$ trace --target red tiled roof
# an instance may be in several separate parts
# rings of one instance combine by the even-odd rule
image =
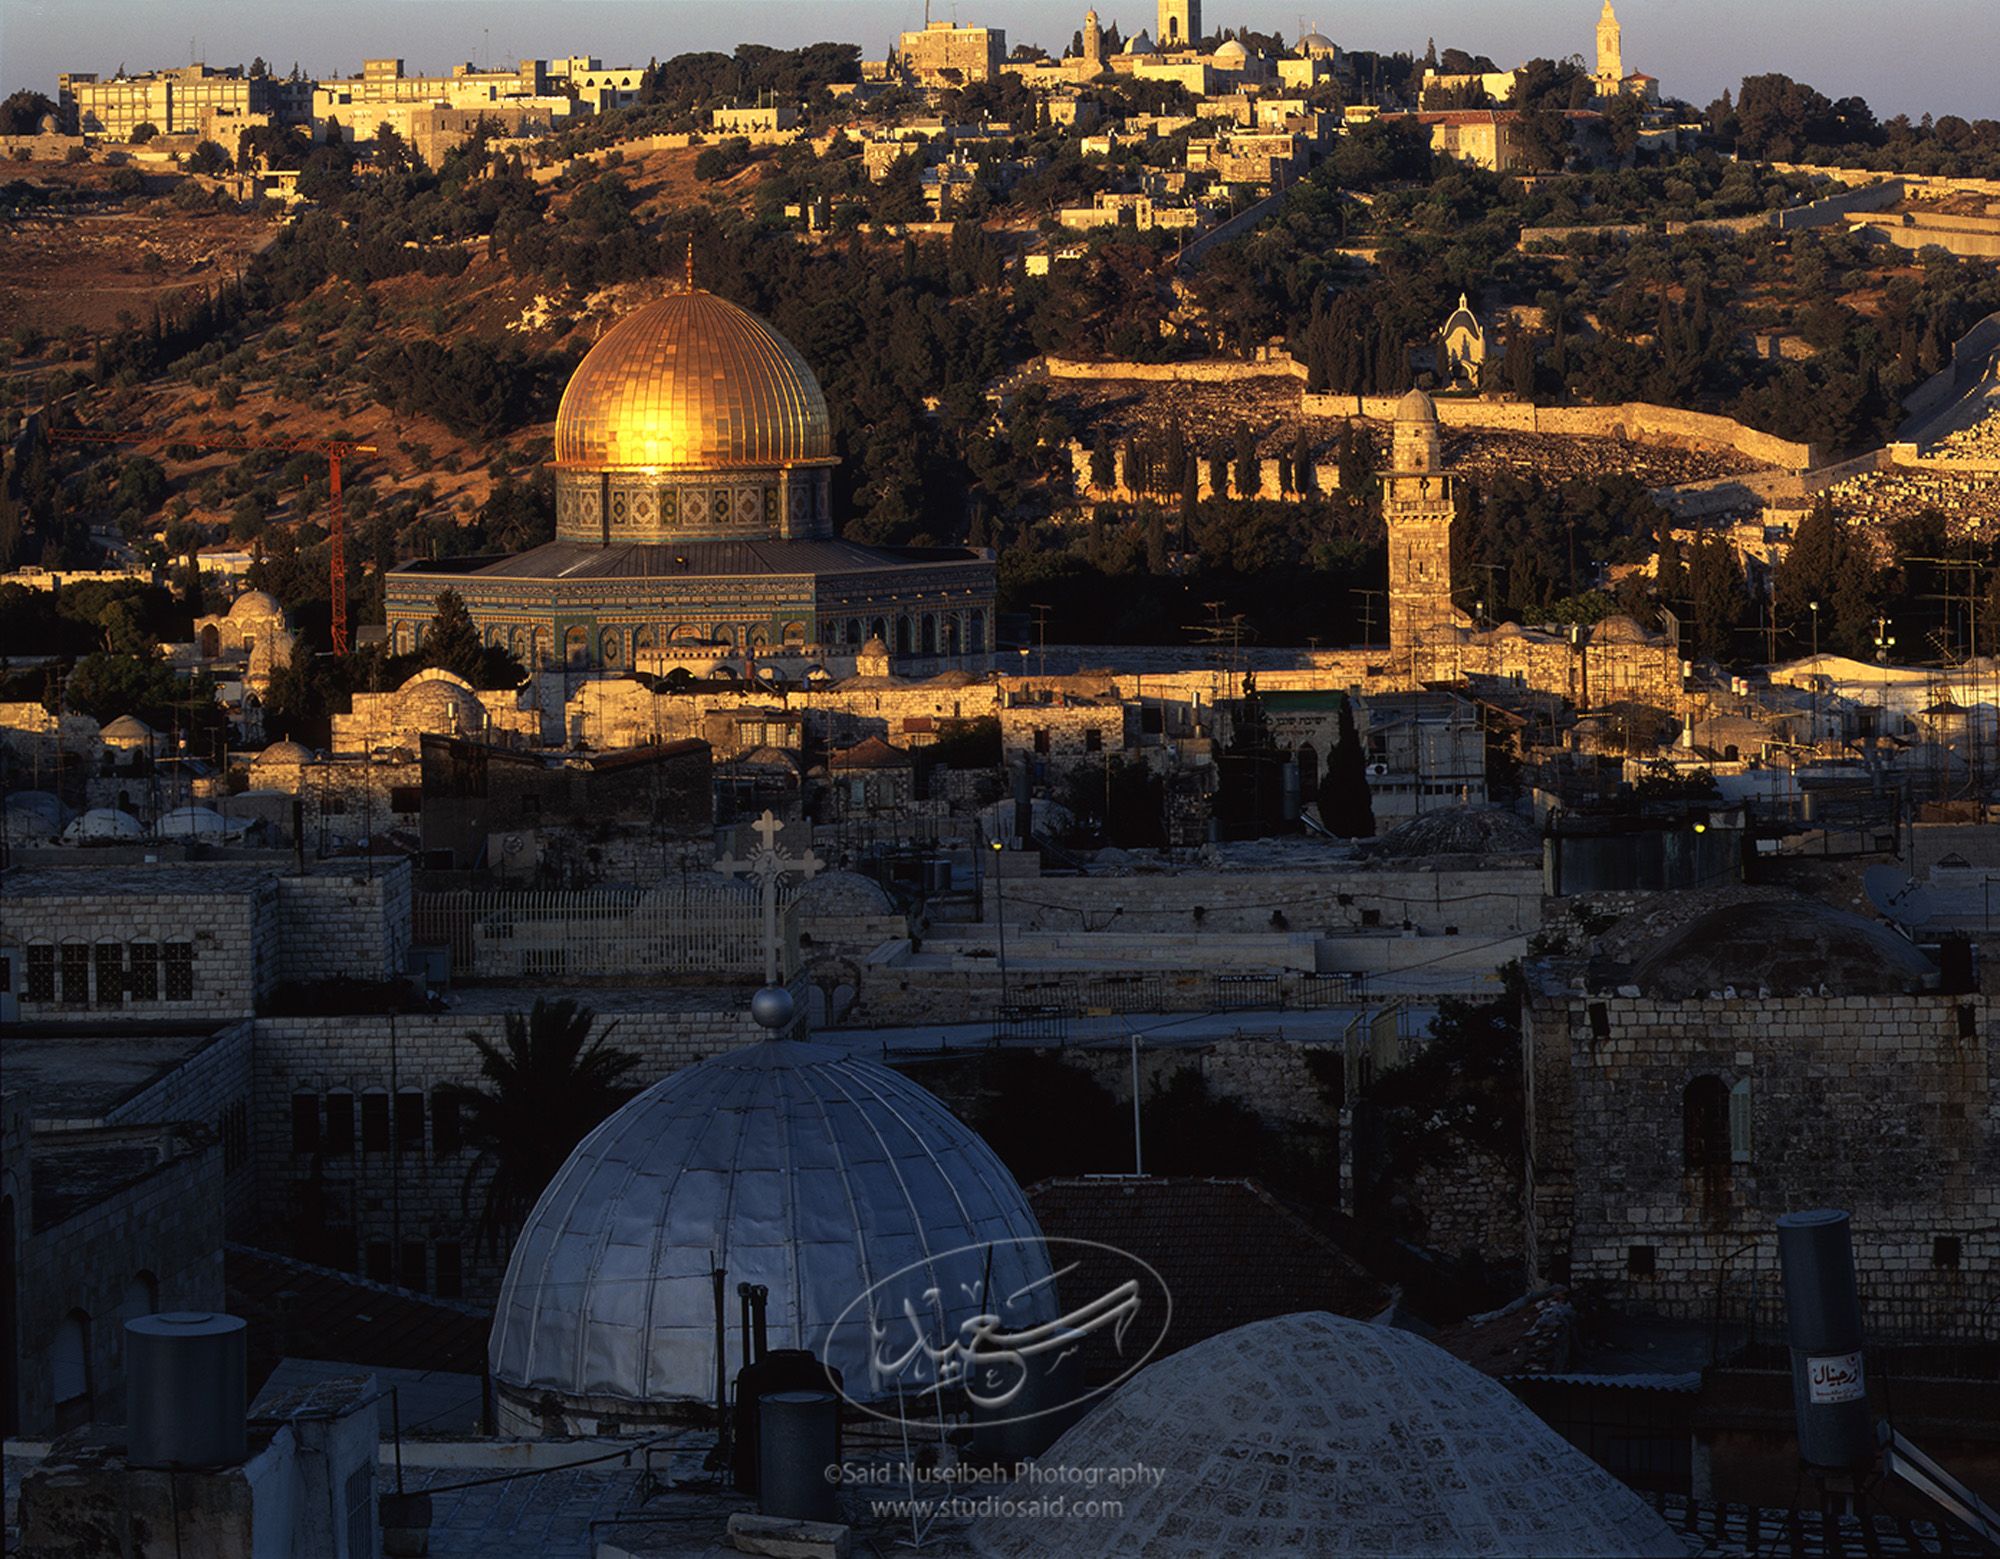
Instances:
[[[906,750],[895,747],[878,737],[871,736],[852,747],[833,755],[830,766],[833,770],[913,767],[913,760]]]

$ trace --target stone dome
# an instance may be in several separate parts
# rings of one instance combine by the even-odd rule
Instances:
[[[477,694],[460,680],[436,672],[413,679],[400,689],[397,710],[398,723],[408,728],[431,733],[480,730],[486,724],[486,711]]]
[[[562,469],[593,472],[757,469],[829,460],[832,453],[829,418],[820,386],[804,359],[784,338],[754,314],[706,291],[688,290],[664,297],[622,318],[591,349],[573,374],[560,403],[555,432],[555,464]]]
[[[1306,34],[1297,41],[1297,53],[1302,57],[1328,57],[1337,55],[1338,49],[1331,39],[1316,30]]]
[[[228,616],[230,620],[240,621],[247,619],[282,616],[282,607],[275,597],[265,591],[251,590],[238,597],[229,609]]]
[[[100,737],[108,741],[119,742],[141,742],[153,740],[159,734],[144,722],[131,714],[122,714],[101,727]]]
[[[1634,1493],[1561,1438],[1501,1384],[1412,1333],[1310,1311],[1260,1322],[1212,1337],[1147,1367],[1063,1435],[1040,1459],[1048,1467],[1160,1469],[1165,1477],[1120,1487],[1122,1514],[1083,1521],[1024,1498],[1022,1513],[983,1516],[969,1531],[970,1546],[989,1559],[1090,1559],[1119,1553],[1158,1556],[1310,1552],[1323,1554],[1680,1556],[1684,1547],[1664,1522]]]
[[[311,749],[298,742],[287,739],[272,743],[256,755],[252,762],[259,764],[300,765],[314,762],[314,755]]]
[[[1435,403],[1429,395],[1420,389],[1413,388],[1400,399],[1396,409],[1395,420],[1401,422],[1424,422],[1435,424],[1438,419]]]
[[[1237,39],[1232,38],[1221,44],[1214,52],[1213,58],[1221,65],[1239,65],[1246,62],[1249,56],[1247,48]]]
[[[543,1193],[516,1243],[498,1297],[488,1355],[504,1399],[530,1406],[553,1392],[568,1413],[608,1414],[628,1423],[712,1400],[716,1377],[713,1267],[725,1269],[729,1291],[728,1370],[738,1368],[734,1288],[740,1281],[767,1286],[770,1346],[810,1350],[842,1373],[845,1394],[860,1402],[894,1397],[898,1381],[872,1373],[871,1316],[902,1333],[906,1301],[939,1348],[985,1307],[980,1283],[991,1261],[991,1294],[1032,1293],[1006,1312],[1009,1329],[1053,1320],[1057,1308],[1038,1224],[1017,1183],[987,1145],[921,1086],[896,1072],[828,1045],[768,1039],[685,1068],[654,1084],[592,1131]]]
[[[111,840],[136,840],[144,837],[144,829],[137,819],[122,811],[111,808],[95,808],[84,812],[65,827],[61,837],[65,843]]]
[[[1592,638],[1598,642],[1644,643],[1648,636],[1642,625],[1628,615],[1616,614],[1599,621],[1592,630]]]
[[[1935,971],[1929,959],[1912,943],[1887,925],[1812,900],[1780,898],[1739,902],[1714,909],[1668,934],[1635,964],[1632,979],[1646,995],[1667,1000],[1692,1000],[1729,987],[1748,997],[1765,988],[1780,995],[1824,990],[1837,997],[1916,992]]]
[[[1129,56],[1150,55],[1156,51],[1146,30],[1142,28],[1139,32],[1129,39],[1125,44],[1122,52]]]

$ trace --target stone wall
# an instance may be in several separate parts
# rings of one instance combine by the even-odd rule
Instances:
[[[476,1188],[468,1212],[464,1184],[475,1157],[469,1149],[440,1141],[436,1091],[444,1085],[479,1086],[480,1056],[470,1036],[502,1041],[504,1012],[267,1018],[256,1024],[255,1151],[260,1170],[258,1215],[274,1248],[292,1248],[310,1238],[303,1231],[318,1222],[352,1240],[351,1260],[366,1273],[371,1246],[386,1247],[394,1267],[388,1280],[423,1289],[439,1286],[441,1247],[462,1265],[462,1296],[484,1302],[494,1295],[509,1252],[508,1242],[489,1252],[473,1235],[479,1205]],[[721,987],[711,993],[660,993],[659,1006],[600,1012],[594,1034],[641,1057],[629,1078],[640,1088],[693,1062],[763,1037],[748,1017],[748,988],[738,1003]],[[294,1096],[304,1096],[322,1129],[326,1124],[328,1095],[351,1095],[356,1131],[350,1151],[294,1151]],[[390,1145],[371,1151],[363,1135],[370,1095],[386,1095]],[[412,1093],[421,1112],[421,1137],[396,1147],[396,1098]],[[406,1244],[422,1253],[422,1268],[403,1266]],[[523,991],[519,1008],[524,1014],[536,993]],[[803,1012],[807,995],[802,981],[794,991]]]
[[[1450,928],[1467,937],[1528,932],[1540,928],[1543,912],[1541,869],[1535,865],[1443,870],[1343,867],[1235,872],[1194,870],[1148,875],[1020,878],[1010,874],[1003,888],[1008,926],[1071,933],[1114,925],[1122,932],[1205,934],[1270,931],[1274,912],[1282,914],[1293,931],[1333,935],[1409,924],[1422,933],[1441,936]],[[984,884],[984,915],[989,924],[997,913],[999,896],[990,877]]]
[[[1650,1310],[1695,1318],[1708,1316],[1729,1253],[1754,1244],[1729,1262],[1739,1290],[1753,1270],[1774,1281],[1776,1215],[1804,1207],[1839,1206],[1853,1215],[1857,1266],[1873,1329],[2000,1338],[2000,1318],[1989,1302],[2000,1271],[2000,1043],[1986,997],[1940,995],[1707,999],[1682,1003],[1545,987],[1529,1004],[1523,1042],[1528,1071],[1530,1263],[1534,1279],[1602,1282]],[[1747,1145],[1726,1166],[1685,1170],[1683,1091],[1700,1076],[1747,1087]],[[1950,1262],[1940,1240],[1958,1241]]]
[[[1415,1240],[1447,1257],[1473,1251],[1486,1261],[1511,1262],[1522,1258],[1524,1238],[1523,1192],[1519,1177],[1494,1155],[1459,1138],[1457,1153],[1448,1167],[1430,1161],[1420,1165],[1411,1183],[1395,1190],[1407,1206]]]
[[[408,968],[411,937],[412,870],[407,859],[396,858],[375,863],[372,873],[359,864],[335,871],[323,870],[277,878],[277,906],[280,935],[280,978],[286,981],[305,982],[341,979],[374,982],[395,978]]]
[[[116,1420],[123,1417],[125,1316],[160,1310],[214,1311],[223,1308],[223,1203],[219,1145],[205,1137],[176,1142],[173,1155],[136,1179],[51,1226],[36,1230],[23,1247],[19,1264],[17,1323],[21,1357],[20,1422],[24,1435],[45,1435],[56,1427],[51,1353],[67,1316],[80,1312],[88,1350],[91,1405],[95,1414]],[[104,1133],[37,1134],[32,1150],[39,1178],[61,1179],[65,1152],[103,1145]]]
[[[1052,380],[1137,381],[1164,383],[1240,383],[1271,376],[1304,381],[1308,370],[1286,353],[1249,362],[1231,359],[1214,359],[1161,363],[1125,361],[1079,361],[1050,356],[1044,359],[1047,374]]]
[[[204,1047],[106,1113],[105,1125],[126,1125],[192,1123],[212,1132],[219,1143],[225,1218],[231,1238],[243,1238],[254,1228],[258,1185],[255,1156],[250,1150],[252,1109],[254,1101],[253,1024],[244,1019],[217,1032]]]

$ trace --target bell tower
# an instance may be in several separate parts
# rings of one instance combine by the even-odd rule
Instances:
[[[1163,52],[1194,48],[1202,38],[1200,0],[1158,0],[1155,45]]]
[[[1086,12],[1082,30],[1082,58],[1086,75],[1093,79],[1103,72],[1103,36],[1098,13],[1093,9]]]
[[[1607,93],[1615,93],[1625,74],[1622,61],[1622,30],[1613,10],[1612,0],[1605,0],[1596,29],[1597,80]]]
[[[1390,470],[1383,474],[1383,512],[1388,534],[1388,593],[1390,646],[1393,652],[1405,652],[1458,623],[1451,593],[1450,529],[1454,515],[1452,479],[1443,464],[1436,406],[1424,392],[1412,389],[1399,404],[1393,426]]]

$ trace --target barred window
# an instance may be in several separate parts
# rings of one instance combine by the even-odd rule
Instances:
[[[195,995],[193,966],[194,956],[193,944],[186,942],[169,942],[164,947],[165,981],[165,1001],[192,1001]]]
[[[123,963],[123,947],[116,942],[99,942],[94,949],[96,1004],[100,1006],[116,1006],[121,1003],[124,992]]]
[[[88,1005],[92,946],[79,941],[62,944],[60,965],[61,977],[61,1000],[66,1005],[79,1006]]]
[[[31,1001],[50,1002],[56,998],[56,949],[52,944],[38,943],[27,947],[26,970],[26,998]]]
[[[126,982],[129,995],[134,1002],[154,1002],[160,1000],[160,946],[153,942],[139,942],[131,944],[129,951],[130,959]]]

